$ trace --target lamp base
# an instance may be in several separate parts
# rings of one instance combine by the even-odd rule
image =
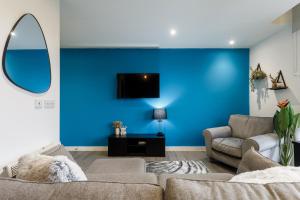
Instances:
[[[161,137],[165,135],[163,134],[165,133],[159,132],[155,135]]]

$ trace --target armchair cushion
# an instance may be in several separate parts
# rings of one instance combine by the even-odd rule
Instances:
[[[227,137],[229,138],[217,138],[213,139],[212,146],[213,149],[220,152],[233,156],[240,158],[242,157],[242,152],[241,147],[244,140],[239,138]]]
[[[274,129],[273,124],[273,118],[271,117],[257,117],[241,115],[232,115],[229,120],[229,124],[232,130],[232,137],[236,137],[244,139],[255,136],[273,132]]]
[[[255,150],[259,152],[262,152],[266,150],[271,149],[279,145],[279,141],[278,136],[274,133],[269,133],[267,134],[261,135],[248,138],[245,140],[244,141],[242,145],[242,154],[244,154],[252,147],[254,147]]]

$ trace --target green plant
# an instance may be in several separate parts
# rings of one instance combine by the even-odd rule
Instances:
[[[279,138],[280,142],[279,141],[280,149],[280,157],[281,163],[285,166],[290,165],[292,159],[294,155],[292,142],[295,137],[295,133],[296,129],[300,127],[300,113],[296,114],[295,115],[293,109],[290,105],[289,101],[285,99],[280,101],[279,100],[278,106],[280,109],[279,111],[277,110],[274,116],[274,124],[275,130]]]
[[[254,71],[252,67],[250,68],[251,72],[250,76],[251,90],[253,93],[254,91],[254,80],[257,80],[264,79],[268,76],[267,75],[264,71],[263,72],[260,66],[260,65],[259,63],[257,67]]]

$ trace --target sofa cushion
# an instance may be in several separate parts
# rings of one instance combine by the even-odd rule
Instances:
[[[167,184],[165,194],[166,200],[179,200],[186,199],[184,200],[221,199],[239,200],[242,199],[272,200],[291,199],[299,199],[299,193],[300,183],[280,183],[260,184],[238,183],[227,182],[219,181],[200,181],[181,179],[176,179],[172,178],[167,180]]]
[[[138,183],[157,184],[158,182],[157,177],[155,174],[151,173],[104,173],[106,174],[102,173],[101,174],[97,173],[98,174],[87,174],[88,180],[91,181],[104,181],[109,182],[128,183]]]
[[[62,183],[37,183],[22,181],[15,179],[8,179],[0,178],[0,189],[1,199],[26,200],[69,200],[73,199],[90,200],[116,200],[120,199],[125,200],[139,200],[143,199],[148,200],[163,200],[163,189],[159,186],[155,184],[133,184],[113,182],[89,181],[80,182]]]
[[[159,185],[165,189],[166,187],[166,183],[169,178],[177,178],[193,180],[198,180],[217,181],[227,181],[231,179],[234,175],[227,173],[208,173],[206,174],[163,174],[159,175],[158,180]]]
[[[243,157],[238,167],[237,171],[238,175],[240,173],[247,172],[251,171],[262,170],[273,167],[279,166],[281,165],[267,158],[260,154],[252,147],[243,155]]]
[[[273,122],[273,118],[271,117],[257,117],[241,115],[232,115],[229,120],[229,124],[232,130],[232,137],[236,137],[244,139],[259,135],[265,134],[267,133],[271,133],[274,131]]]
[[[213,139],[212,144],[212,148],[220,152],[224,153],[228,155],[234,156],[240,158],[242,157],[242,152],[241,147],[244,140],[239,138],[227,137],[229,138],[219,138]]]
[[[87,170],[87,173],[145,173],[145,160],[141,158],[104,158],[102,159],[98,159],[96,160],[91,164]]]

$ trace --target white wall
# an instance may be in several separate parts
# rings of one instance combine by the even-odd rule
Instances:
[[[271,87],[271,83],[269,77],[267,81],[256,81],[255,85],[257,88],[254,93],[250,91],[250,111],[251,115],[262,116],[273,116],[277,108],[277,103],[280,99],[287,98],[290,100],[296,111],[300,112],[300,77],[294,75],[294,44],[292,30],[292,26],[287,26],[285,29],[250,49],[250,64],[252,67],[256,67],[257,63],[261,63],[261,67],[267,74],[271,73],[274,77],[281,68],[284,77],[289,88],[286,90],[280,90],[276,91],[270,90],[266,90],[265,87]]]
[[[15,22],[25,13],[32,13],[39,21],[44,32],[49,50],[52,74],[52,83],[49,91],[41,95],[32,94],[16,87],[8,81],[4,74],[1,65],[0,72],[0,166],[14,160],[19,156],[36,150],[51,143],[55,143],[59,142],[59,71],[60,67],[59,58],[60,45],[59,6],[59,0],[0,0],[0,57],[1,63],[5,43],[8,35]],[[36,100],[55,100],[55,105],[54,109],[35,109],[34,104]]]

